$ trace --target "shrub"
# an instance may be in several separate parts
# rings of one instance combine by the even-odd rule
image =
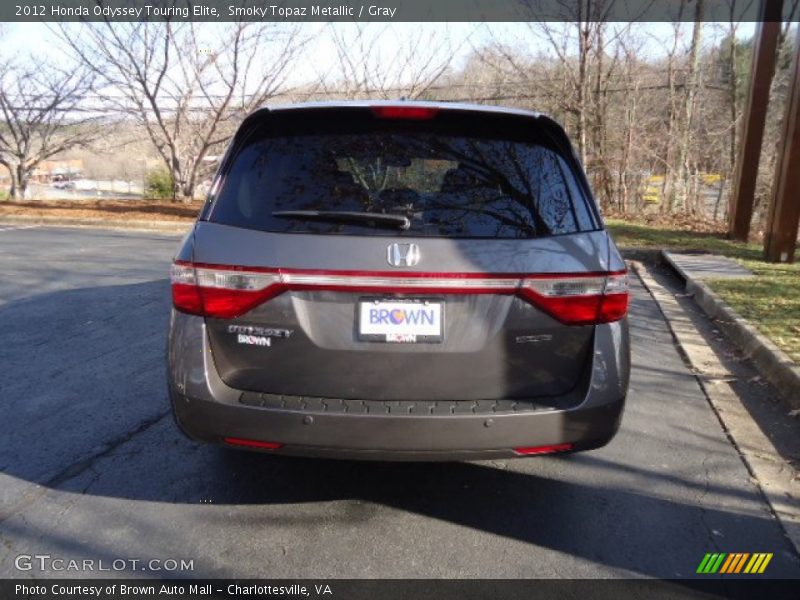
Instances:
[[[149,172],[146,177],[146,187],[145,192],[148,197],[162,199],[173,198],[173,180],[171,174],[164,169],[157,169]]]

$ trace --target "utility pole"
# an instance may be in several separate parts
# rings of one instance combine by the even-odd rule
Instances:
[[[766,259],[771,262],[793,263],[800,221],[800,28],[798,26],[792,70],[791,81],[780,142],[771,202],[769,208],[764,247]]]
[[[748,96],[744,109],[739,138],[739,147],[729,210],[729,237],[744,242],[748,241],[753,209],[757,176],[769,99],[770,88],[775,68],[778,42],[781,28],[782,0],[761,0],[758,23],[753,51],[751,72]]]

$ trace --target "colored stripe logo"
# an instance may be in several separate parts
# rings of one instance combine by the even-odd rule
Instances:
[[[762,574],[773,557],[773,553],[706,553],[695,573],[702,574],[714,574],[718,573],[723,574]]]

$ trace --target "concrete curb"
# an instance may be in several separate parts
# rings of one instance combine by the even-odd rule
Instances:
[[[662,253],[663,258],[686,282],[685,288],[687,293],[693,295],[695,301],[729,338],[755,365],[761,374],[785,395],[787,401],[794,408],[800,408],[800,369],[788,355],[739,315],[702,281],[690,278],[672,262],[667,254]]]
[[[105,229],[125,229],[154,232],[175,233],[185,234],[193,225],[194,221],[157,221],[90,218],[77,218],[41,216],[0,215],[0,223],[8,225],[41,225],[65,227],[89,227]]]

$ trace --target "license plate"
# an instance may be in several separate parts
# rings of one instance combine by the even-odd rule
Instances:
[[[358,321],[359,340],[368,341],[376,341],[392,343],[423,343],[440,342],[443,336],[444,320],[443,302],[434,300],[385,300],[373,299],[359,302]]]

